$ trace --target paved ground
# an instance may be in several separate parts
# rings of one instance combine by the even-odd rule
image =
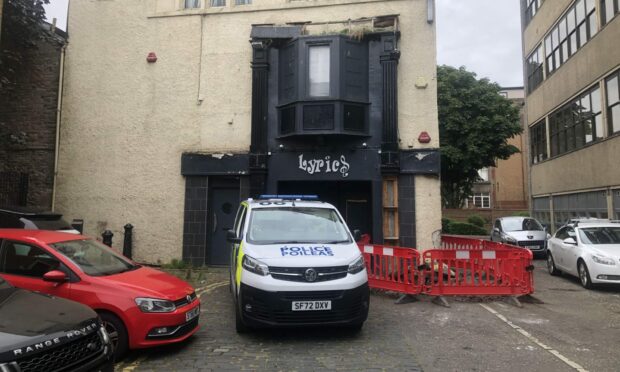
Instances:
[[[370,315],[361,333],[356,335],[342,330],[320,329],[284,331],[266,331],[240,336],[235,333],[232,303],[228,290],[225,271],[216,270],[207,277],[207,287],[201,298],[203,304],[202,329],[186,343],[169,347],[131,352],[125,360],[117,365],[118,371],[232,370],[294,371],[325,370],[520,371],[618,371],[620,367],[620,287],[587,291],[582,289],[576,279],[549,276],[544,269],[544,261],[536,261],[535,277],[536,297],[545,303],[539,304],[525,303],[522,309],[501,301],[451,301],[452,308],[445,308],[431,303],[429,298],[421,297],[419,302],[394,306],[394,298],[383,294],[373,294]]]

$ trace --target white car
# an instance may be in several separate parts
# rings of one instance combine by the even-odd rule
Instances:
[[[364,259],[356,243],[359,232],[351,234],[337,209],[330,204],[317,201],[315,196],[285,195],[265,195],[258,199],[249,199],[240,205],[233,229],[228,232],[228,240],[231,245],[231,290],[235,304],[236,331],[241,333],[249,328],[291,326],[312,326],[323,325],[344,326],[359,330],[367,318],[369,306],[369,288]]]
[[[589,289],[595,284],[602,283],[620,284],[620,223],[609,221],[605,222],[590,222],[571,224],[561,227],[548,242],[548,248],[547,265],[550,275],[557,275],[562,272],[578,277],[583,287]]]

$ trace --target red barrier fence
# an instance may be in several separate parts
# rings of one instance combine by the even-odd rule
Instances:
[[[366,261],[370,287],[395,291],[407,294],[426,294],[434,296],[465,295],[509,295],[518,296],[533,293],[532,253],[528,250],[500,243],[456,237],[443,237],[441,248],[428,250],[421,255],[416,249],[365,244],[358,244]]]

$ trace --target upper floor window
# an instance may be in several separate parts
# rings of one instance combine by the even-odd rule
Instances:
[[[309,70],[308,74],[309,78],[309,95],[313,97],[324,97],[330,95],[330,45],[313,45],[308,48],[309,58]]]
[[[200,0],[184,0],[184,8],[187,9],[191,9],[200,8],[201,6]]]
[[[559,21],[551,31],[545,38],[545,52],[547,68],[547,73],[551,74],[567,61],[575,52],[586,44],[588,40],[594,36],[598,31],[597,15],[595,9],[595,0],[577,0],[569,10]]]
[[[226,0],[210,0],[210,6],[213,7],[222,7],[226,6]]]
[[[252,4],[252,0],[235,0],[235,5],[247,5]]]
[[[601,96],[599,86],[597,85],[555,112],[549,117],[550,127],[551,156],[556,156],[582,147],[603,137],[603,123],[601,111]]]
[[[620,76],[620,69],[606,79],[607,110],[607,114],[609,129],[609,134],[620,132],[620,92],[619,88]]]
[[[618,12],[620,12],[620,0],[601,0],[601,19],[602,25],[604,25],[611,21]]]
[[[545,119],[544,119],[534,125],[530,129],[530,134],[531,160],[532,164],[536,164],[543,161],[547,158],[547,142],[546,123]]]
[[[489,169],[490,168],[486,167],[479,170],[478,171],[478,177],[480,178],[480,182],[488,182],[489,180]]]
[[[525,20],[525,25],[527,26],[537,13],[544,0],[524,0],[524,6],[525,12],[524,16]]]
[[[543,68],[543,48],[541,43],[536,50],[527,58],[527,67],[526,65],[528,79],[527,80],[528,94],[535,90],[542,82],[544,77]]]

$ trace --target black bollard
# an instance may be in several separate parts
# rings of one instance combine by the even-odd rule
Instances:
[[[84,223],[83,219],[73,219],[71,225],[75,230],[79,231],[80,234],[83,234],[83,227]]]
[[[125,231],[124,236],[123,255],[128,258],[132,260],[132,234],[133,226],[129,223],[124,226]]]
[[[110,247],[112,246],[112,239],[114,234],[109,230],[105,230],[102,234],[103,244],[104,244]]]

